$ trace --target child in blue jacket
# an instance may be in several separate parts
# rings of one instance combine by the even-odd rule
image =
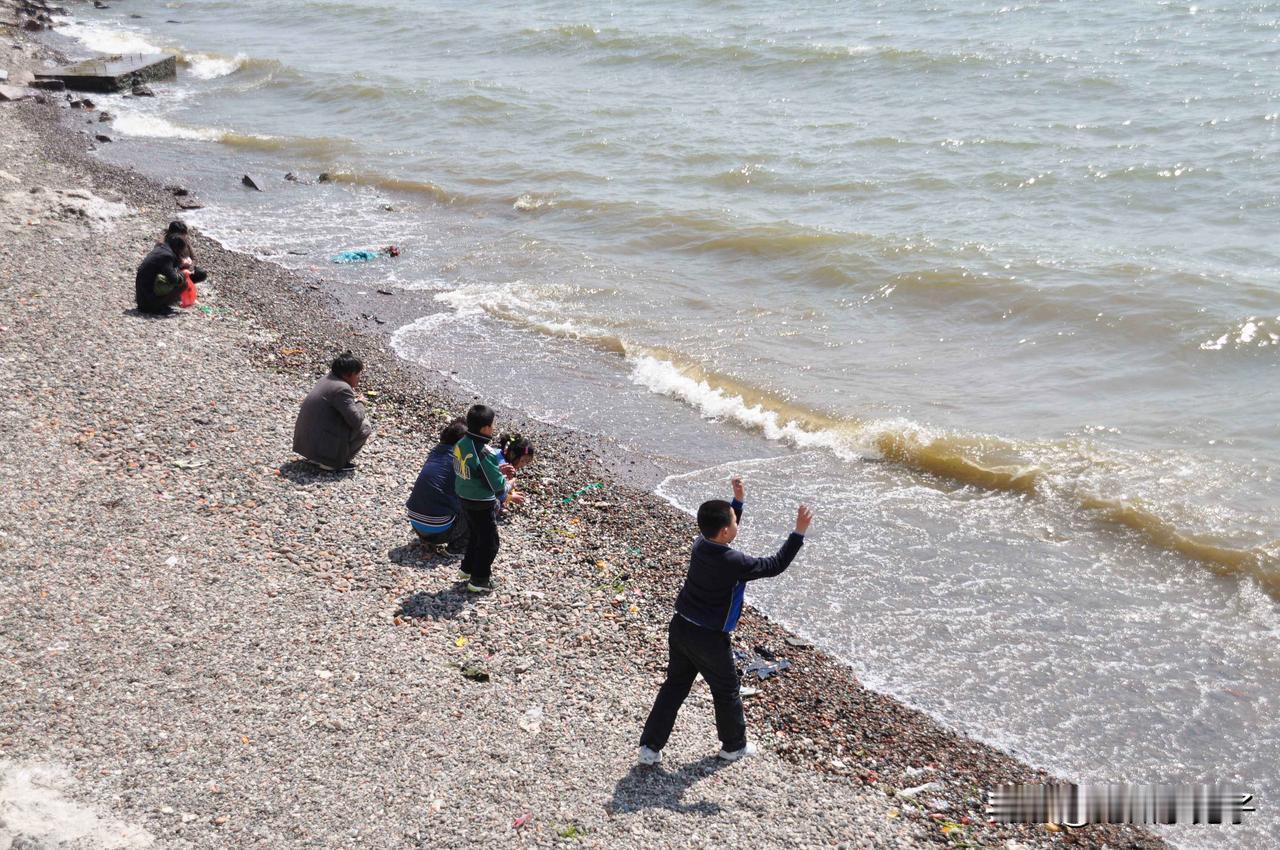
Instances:
[[[717,730],[722,746],[719,757],[730,762],[755,754],[757,748],[748,742],[739,684],[729,636],[737,624],[742,610],[745,582],[782,574],[799,552],[813,515],[807,505],[799,505],[794,529],[775,555],[758,559],[731,548],[743,510],[744,488],[740,477],[732,479],[733,501],[709,500],[698,509],[697,520],[701,534],[693,544],[687,578],[677,598],[674,615],[669,625],[669,662],[667,675],[651,710],[640,739],[639,763],[657,764],[673,728],[675,719],[698,674],[702,675],[712,693]]]
[[[430,450],[406,504],[407,519],[421,541],[439,547],[447,547],[447,551],[456,553],[464,550],[467,537],[465,520],[455,488],[454,447],[466,433],[465,419],[457,418],[442,430],[439,443]]]

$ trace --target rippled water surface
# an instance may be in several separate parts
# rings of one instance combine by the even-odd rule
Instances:
[[[1279,791],[1280,408],[1274,390],[1280,353],[1280,2],[801,3],[669,2],[622,4],[138,0],[64,22],[79,50],[173,49],[182,57],[180,79],[154,99],[114,99],[115,130],[144,144],[110,146],[109,155],[190,185],[210,204],[191,219],[232,246],[319,269],[336,250],[397,242],[405,252],[396,262],[333,271],[338,286],[394,286],[433,293],[437,311],[396,331],[396,349],[495,398],[654,457],[672,474],[659,491],[682,508],[719,494],[731,470],[745,473],[752,491],[745,545],[769,547],[802,496],[820,515],[800,566],[754,592],[768,610],[846,657],[866,680],[1037,763],[1087,778],[1142,781],[1236,780],[1262,793]],[[1182,847],[1280,848],[1280,821],[1263,806],[1252,827],[1172,832]],[[264,176],[268,192],[248,193],[238,183],[245,169]],[[312,186],[283,182],[285,171],[335,178]]]

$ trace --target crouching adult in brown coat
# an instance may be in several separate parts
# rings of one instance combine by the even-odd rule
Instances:
[[[362,448],[373,431],[366,419],[363,406],[354,393],[364,367],[360,360],[347,351],[332,362],[330,372],[315,385],[303,402],[294,427],[293,450],[321,468],[332,471],[349,471],[355,468],[351,460]]]

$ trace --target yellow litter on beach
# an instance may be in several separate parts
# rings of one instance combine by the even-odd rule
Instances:
[[[466,646],[468,642],[466,636],[458,636],[455,641],[455,646],[460,648]]]

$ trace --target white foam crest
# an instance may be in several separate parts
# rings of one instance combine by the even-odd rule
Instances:
[[[1276,333],[1280,328],[1280,315],[1273,320],[1266,317],[1250,316],[1235,328],[1217,337],[1200,343],[1200,350],[1217,351],[1228,347],[1237,348],[1259,348],[1280,345],[1280,334]]]
[[[472,316],[483,315],[485,311],[482,305],[482,295],[474,288],[465,286],[439,293],[435,296],[435,300],[450,307],[460,316]]]
[[[207,141],[218,141],[223,135],[222,131],[210,128],[184,127],[159,116],[137,112],[122,110],[117,115],[113,123],[114,128],[119,132],[129,136]]]
[[[809,429],[797,421],[786,419],[780,414],[759,404],[749,404],[743,397],[712,386],[708,382],[688,376],[670,361],[643,354],[632,358],[633,368],[631,380],[655,393],[680,400],[692,406],[708,418],[730,420],[761,433],[768,439],[789,444],[802,449],[826,449],[845,460],[853,460],[861,455],[852,438],[828,429]]]
[[[415,358],[412,346],[405,340],[409,337],[426,333],[433,333],[438,331],[444,326],[457,320],[459,315],[455,313],[441,312],[420,317],[414,321],[404,325],[394,331],[390,337],[389,343],[393,352],[402,359],[412,362]]]
[[[508,285],[467,285],[436,295],[436,300],[453,308],[460,315],[490,314],[500,319],[512,320],[550,336],[587,341],[597,341],[608,336],[605,332],[582,326],[569,319],[560,317],[565,308],[553,296],[567,294],[567,287],[550,284],[539,287],[524,286],[521,280]]]
[[[248,58],[246,54],[237,53],[235,57],[229,58],[212,54],[193,54],[186,57],[188,65],[187,73],[194,78],[202,80],[210,80],[229,75],[237,71]]]
[[[68,19],[68,23],[60,23],[57,27],[57,31],[77,40],[90,50],[106,54],[145,54],[163,52],[161,48],[152,43],[140,32],[123,28],[105,26]]]
[[[528,212],[556,206],[555,198],[531,193],[526,193],[519,196],[513,204],[513,209],[522,212]]]

